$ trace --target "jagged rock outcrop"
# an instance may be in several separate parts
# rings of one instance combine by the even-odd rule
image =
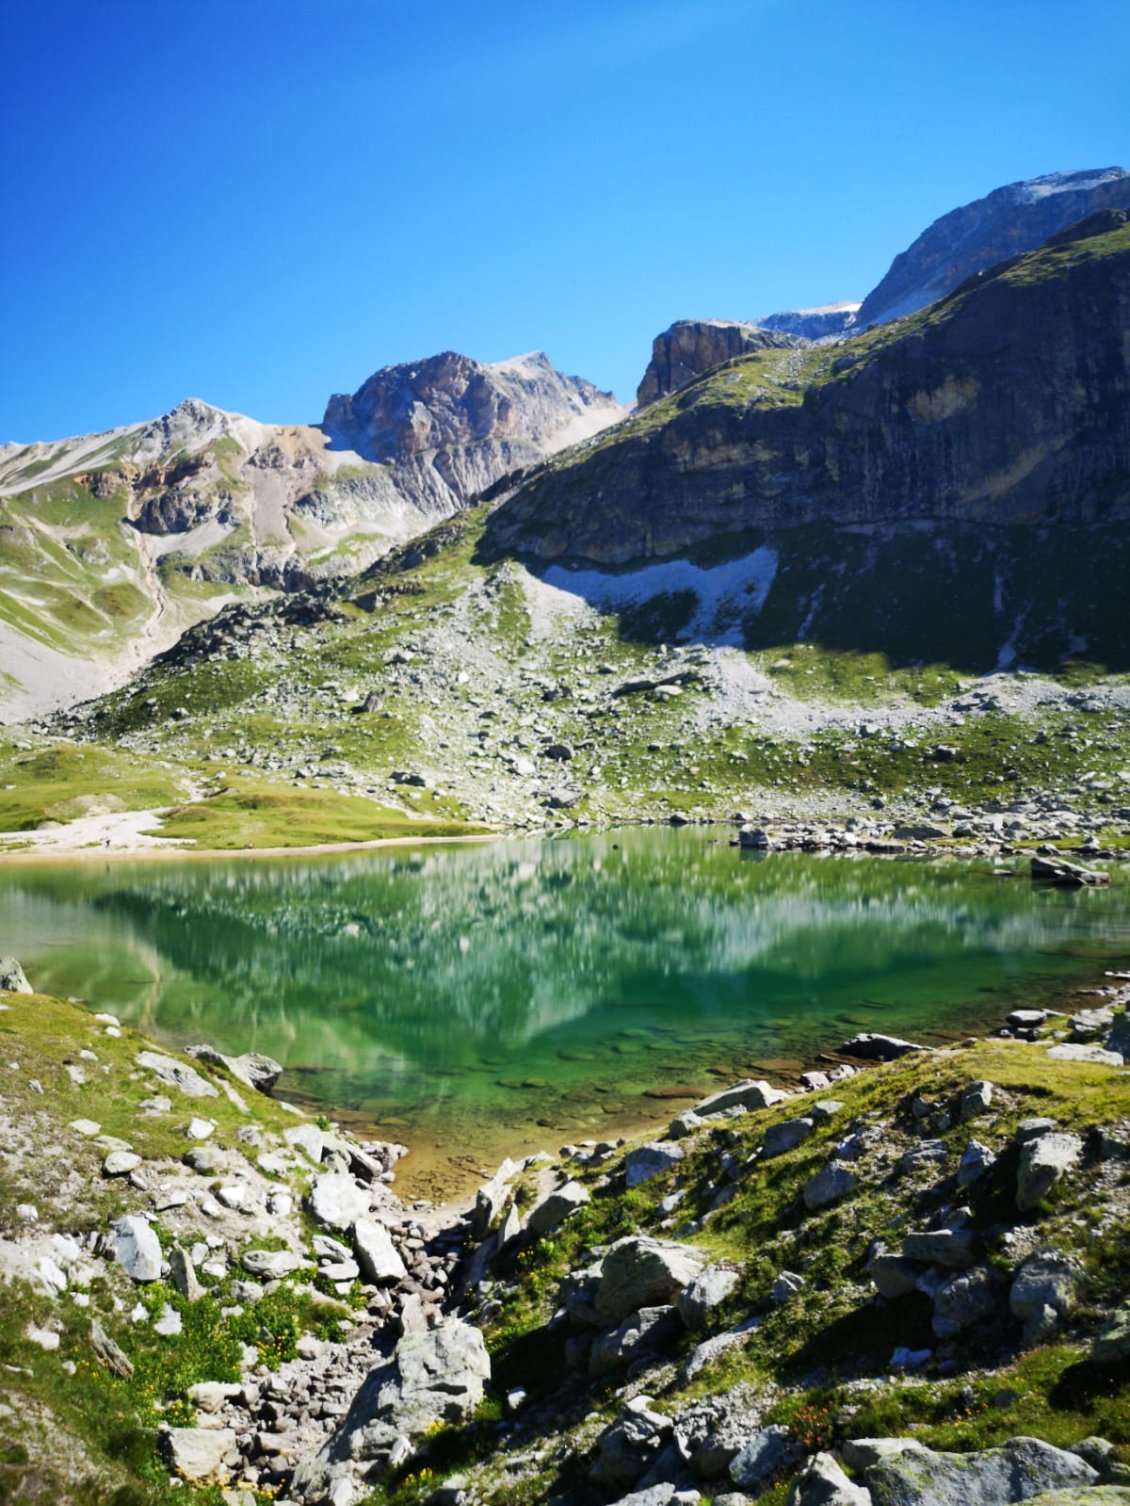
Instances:
[[[448,446],[476,445],[488,441],[545,454],[595,433],[621,415],[613,395],[580,378],[564,376],[554,370],[545,353],[537,352],[489,365],[450,351],[419,362],[381,368],[352,395],[336,394],[329,400],[322,427],[370,461],[388,464]]]
[[[794,336],[743,322],[714,319],[677,321],[654,339],[651,359],[637,391],[637,404],[641,410],[729,360],[761,350],[791,348],[800,343]]]
[[[1036,249],[1049,237],[1099,210],[1130,207],[1130,173],[1119,167],[1047,175],[998,188],[982,198],[948,212],[933,223],[904,251],[896,257],[887,273],[860,305],[854,324],[859,329],[894,319],[922,308],[952,291],[964,280],[1008,258]]]
[[[1130,375],[1125,334],[1130,325],[1130,229],[1116,213],[1079,228],[1078,237],[996,269],[909,324],[829,349],[783,353],[775,383],[764,356],[726,369],[625,424],[613,442],[540,472],[502,506],[491,521],[493,544],[545,559],[563,558],[612,564],[668,556],[720,533],[821,523],[859,526],[919,519],[999,525],[1086,524],[1130,517]]]

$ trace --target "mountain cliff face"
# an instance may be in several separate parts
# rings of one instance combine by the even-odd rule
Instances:
[[[1051,236],[1103,209],[1130,208],[1130,175],[1120,167],[1053,174],[1008,185],[940,217],[895,259],[886,275],[861,304],[853,324],[860,330],[916,311],[947,294],[966,279],[1003,260],[1035,249]]]
[[[186,627],[234,598],[265,589],[295,591],[357,570],[463,507],[472,496],[518,466],[527,466],[621,417],[615,398],[576,378],[561,377],[540,353],[488,366],[448,353],[432,360],[377,372],[352,398],[331,398],[324,426],[271,426],[191,399],[152,422],[57,442],[0,448],[0,663],[13,686],[0,691],[0,714],[17,715],[87,695],[175,640]]]
[[[678,321],[654,339],[651,359],[637,392],[637,406],[642,409],[684,386],[697,377],[732,359],[765,349],[788,349],[801,343],[788,333],[772,331],[741,322],[709,319]]]
[[[892,326],[832,348],[762,353],[736,361],[650,408],[586,453],[546,467],[498,510],[491,529],[496,546],[535,556],[615,564],[668,556],[720,533],[822,522],[864,524],[922,519],[1000,524],[1080,523],[1130,517],[1130,233],[1124,214],[1110,212],[1080,228],[1079,235],[999,268],[931,309]]]

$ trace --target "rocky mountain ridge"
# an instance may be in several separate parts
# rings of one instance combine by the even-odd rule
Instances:
[[[1130,327],[1130,235],[1125,212],[1108,210],[1038,252],[1004,264],[919,314],[836,348],[763,353],[733,361],[628,421],[603,443],[544,467],[498,509],[489,528],[497,546],[540,558],[616,565],[668,557],[718,535],[819,523],[863,527],[915,519],[1000,525],[1086,524],[1125,519],[1130,511],[1130,439],[1125,331]]]
[[[0,652],[10,679],[10,708],[38,710],[73,698],[68,681],[119,679],[134,664],[173,641],[186,626],[230,600],[263,590],[292,591],[360,570],[383,553],[457,511],[490,483],[620,419],[616,399],[578,378],[561,377],[540,352],[490,366],[450,353],[424,362],[382,369],[351,398],[332,398],[324,425],[270,426],[190,398],[153,422],[52,443],[0,449],[0,527],[6,546],[0,573]]]

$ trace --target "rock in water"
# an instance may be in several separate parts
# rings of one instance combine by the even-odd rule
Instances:
[[[29,994],[34,992],[26,977],[19,961],[12,957],[0,957],[0,991],[23,993]]]
[[[371,1480],[400,1438],[415,1443],[437,1424],[463,1422],[481,1401],[485,1382],[490,1378],[490,1360],[480,1331],[450,1316],[431,1330],[408,1332],[400,1339],[391,1361],[371,1371],[354,1400],[346,1417],[313,1459],[301,1464],[295,1474],[290,1493],[305,1503],[327,1502],[336,1481],[350,1478]]]
[[[1108,874],[1087,869],[1060,857],[1034,855],[1029,862],[1032,880],[1060,887],[1080,888],[1108,886],[1110,881]]]
[[[918,1044],[899,1038],[876,1033],[864,1033],[855,1036],[841,1045],[840,1053],[864,1060],[892,1061],[905,1055],[925,1049]]]

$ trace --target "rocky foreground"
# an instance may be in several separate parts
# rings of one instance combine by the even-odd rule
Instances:
[[[0,1101],[0,1363],[0,1500],[218,1503],[503,1502],[795,1502],[795,1506],[1130,1501],[1130,1076],[1130,983],[1112,975],[1062,1016],[1020,1009],[993,1040],[941,1052],[878,1035],[856,1036],[791,1091],[744,1080],[686,1111],[646,1143],[589,1143],[502,1164],[469,1205],[404,1204],[392,1190],[403,1147],[357,1140],[270,1097],[279,1069],[265,1058],[160,1050],[106,1014],[33,994],[17,963],[0,968],[0,1030],[6,1049]]]

